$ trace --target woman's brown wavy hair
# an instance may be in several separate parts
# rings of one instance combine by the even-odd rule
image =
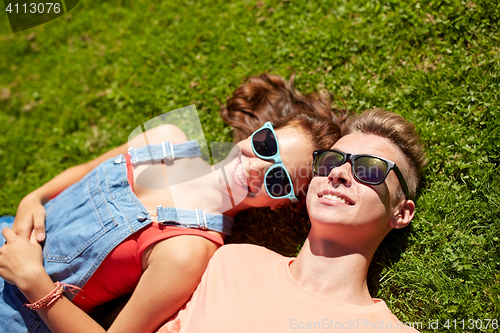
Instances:
[[[246,138],[263,125],[266,121],[270,121],[278,127],[293,125],[289,122],[295,117],[288,118],[294,114],[306,114],[310,116],[298,116],[304,118],[300,121],[295,120],[295,125],[299,125],[314,137],[316,149],[331,147],[323,147],[332,140],[321,140],[326,142],[318,143],[316,139],[322,139],[320,135],[329,135],[325,131],[332,128],[328,123],[333,122],[338,128],[347,116],[347,110],[332,107],[332,94],[322,94],[314,93],[302,94],[294,86],[295,74],[291,75],[288,81],[277,75],[265,73],[258,76],[249,77],[246,81],[234,91],[231,97],[227,99],[226,106],[221,106],[221,116],[226,123],[234,127],[235,141],[238,142]]]

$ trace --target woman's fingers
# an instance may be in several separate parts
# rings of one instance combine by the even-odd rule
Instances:
[[[40,272],[44,271],[43,266],[43,256],[41,247],[36,240],[34,234],[29,241],[19,236],[11,228],[3,228],[2,233],[7,242],[0,248],[0,276],[9,283],[14,284],[21,288],[21,286],[25,287],[31,285],[38,277]]]
[[[38,212],[33,216],[34,232],[37,241],[42,243],[45,239],[45,210],[44,208],[42,212]]]
[[[30,242],[32,245],[39,244],[37,240],[35,230],[33,230],[30,237]]]
[[[15,220],[12,229],[15,233],[25,239],[29,239],[31,232],[33,223],[32,220],[32,215],[30,214],[16,214]]]
[[[32,231],[35,230],[35,236],[39,243],[45,240],[45,222],[46,212],[44,207],[40,203],[35,201],[35,202],[29,204],[29,209],[26,210],[27,202],[23,202],[22,205],[20,203],[16,217],[14,223],[12,227],[13,231],[18,235],[29,241]]]
[[[19,236],[10,228],[7,227],[3,229],[2,232],[3,237],[6,239],[6,242],[12,242],[18,238]]]

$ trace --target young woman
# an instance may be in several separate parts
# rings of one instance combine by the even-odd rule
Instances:
[[[223,235],[230,233],[232,218],[241,210],[252,207],[275,207],[288,204],[304,193],[312,174],[303,170],[310,167],[312,150],[331,147],[340,134],[332,109],[317,94],[301,95],[293,88],[293,77],[288,84],[277,76],[263,75],[253,79],[236,90],[222,116],[236,128],[237,137],[251,128],[253,135],[237,143],[240,152],[236,158],[221,168],[226,173],[213,173],[182,182],[174,187],[169,185],[154,189],[138,185],[137,172],[158,162],[157,153],[169,160],[175,170],[196,171],[207,167],[195,143],[186,140],[184,133],[173,125],[162,125],[145,132],[149,144],[145,149],[136,145],[142,140],[138,138],[129,141],[133,149],[128,153],[129,143],[114,149],[86,164],[68,169],[23,199],[19,206],[13,228],[2,230],[7,243],[0,248],[0,274],[8,283],[2,284],[0,307],[2,332],[104,332],[87,314],[92,308],[124,294],[134,292],[108,332],[153,332],[185,303],[198,283],[209,260],[217,248],[223,244]],[[61,281],[83,289],[65,293],[68,298],[60,296],[64,286]],[[226,193],[233,204],[227,210]],[[38,242],[44,240],[43,249]],[[274,125],[265,121],[274,120]]]

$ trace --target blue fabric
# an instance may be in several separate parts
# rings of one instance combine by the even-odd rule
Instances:
[[[7,227],[11,228],[14,221],[15,216],[3,216],[1,217],[0,218],[0,246],[4,244],[5,243],[5,239],[1,233],[2,230],[6,227]]]
[[[170,160],[186,157],[198,157],[202,155],[199,146],[195,140],[189,141],[173,145],[168,142],[163,141],[162,144],[152,145],[147,145],[136,148],[130,148],[129,153],[131,157],[131,162],[135,164],[148,163],[161,163],[161,161]]]
[[[105,258],[115,247],[132,234],[152,223],[149,213],[131,190],[128,180],[125,159],[121,156],[107,160],[93,170],[78,182],[69,187],[45,205],[46,213],[46,240],[43,246],[44,266],[53,281],[59,281],[81,287],[85,284]],[[48,329],[36,312],[29,310],[22,305],[27,301],[16,287],[0,279],[0,331],[4,333],[19,333],[23,332],[48,333]],[[170,214],[168,220],[187,227],[199,223],[196,213],[204,215],[203,211],[179,210],[178,214]],[[227,231],[232,225],[233,219],[213,214],[205,214],[211,217],[211,225]],[[0,227],[11,226],[14,219],[13,217],[1,217]],[[163,149],[162,144],[146,148],[153,150]],[[75,295],[65,292],[65,296],[71,300]],[[196,155],[196,149],[189,149]],[[177,215],[182,216],[182,221],[178,217],[175,221]],[[181,156],[180,151],[177,157]]]
[[[167,225],[180,226],[190,228],[198,228],[211,230],[220,232],[227,235],[231,235],[232,231],[233,220],[231,217],[218,214],[214,214],[206,213],[201,209],[192,210],[180,209],[172,207],[166,207],[158,206],[157,208],[158,222]]]

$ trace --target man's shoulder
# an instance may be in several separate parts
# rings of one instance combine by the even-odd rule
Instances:
[[[285,258],[284,256],[275,252],[264,247],[252,244],[229,244],[223,246],[217,250],[214,256],[220,257],[231,258],[236,258],[240,260],[243,257],[258,257],[264,259],[274,259],[279,260]]]
[[[365,326],[375,327],[375,329],[380,328],[389,331],[403,332],[416,333],[420,333],[416,328],[422,329],[422,322],[402,322],[395,316],[387,305],[383,300],[378,298],[373,298],[375,304],[373,308],[376,309],[379,314],[378,320],[373,319],[370,324],[370,321],[366,321]]]
[[[266,266],[276,263],[288,260],[289,259],[273,251],[261,246],[250,244],[227,244],[218,249],[211,260],[211,266],[218,265],[224,266],[228,264],[232,264],[237,266],[244,265],[245,267]]]

